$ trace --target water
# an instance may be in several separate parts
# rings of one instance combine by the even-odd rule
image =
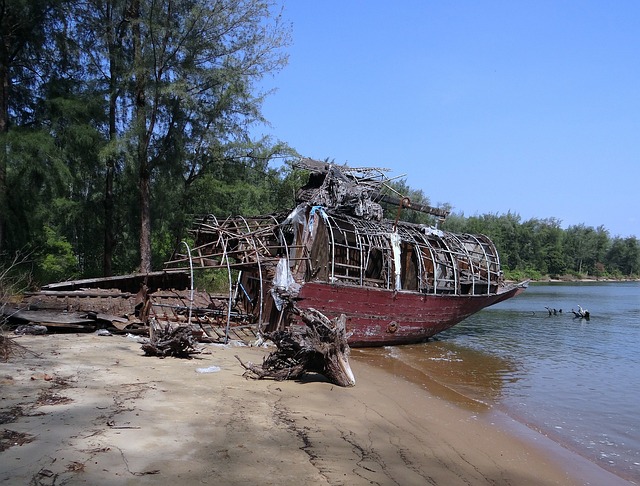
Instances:
[[[638,414],[640,403],[640,282],[553,284],[531,285],[526,292],[515,298],[484,310],[425,344],[377,349],[355,350],[360,358],[379,363],[382,359],[385,367],[416,382],[431,382],[430,389],[453,401],[482,408],[482,403],[501,410],[605,468],[633,481],[640,482],[640,421]],[[570,309],[578,310],[578,304],[590,312],[590,320],[575,318]],[[545,307],[563,311],[550,316]]]

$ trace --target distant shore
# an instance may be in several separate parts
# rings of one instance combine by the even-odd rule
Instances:
[[[536,279],[528,279],[532,282],[539,283],[578,283],[585,282],[583,283],[604,282],[636,282],[640,281],[640,278],[620,278],[598,277],[585,277],[567,276],[555,277],[546,276]],[[518,281],[510,279],[509,282],[516,282]]]
[[[426,389],[354,356],[351,361],[357,382],[354,388],[339,388],[313,376],[304,382],[246,381],[235,355],[246,361],[260,362],[270,349],[211,345],[193,360],[161,359],[141,356],[140,344],[122,336],[58,334],[43,336],[25,336],[16,340],[29,350],[2,365],[0,412],[4,418],[4,433],[0,455],[0,480],[18,484],[80,484],[105,485],[133,481],[137,484],[324,484],[329,485],[412,484],[506,484],[533,485],[628,484],[597,466],[558,447],[548,439],[489,411],[464,409],[429,393]]]

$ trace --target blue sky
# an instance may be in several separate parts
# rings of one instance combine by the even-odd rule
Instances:
[[[282,0],[285,18],[293,25],[289,65],[266,84],[278,90],[265,101],[263,113],[272,124],[262,132],[288,143],[304,156],[357,166],[390,168],[390,177],[405,174],[409,187],[422,190],[433,205],[447,203],[463,215],[517,213],[523,219],[556,217],[564,228],[571,225],[604,226],[612,236],[640,235],[640,1],[417,1]]]

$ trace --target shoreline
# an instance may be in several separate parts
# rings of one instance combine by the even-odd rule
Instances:
[[[495,410],[481,411],[454,404],[421,386],[351,355],[357,386],[341,389],[314,375],[302,382],[251,381],[242,377],[243,370],[233,355],[259,363],[270,349],[213,345],[205,346],[209,353],[187,360],[144,357],[139,344],[122,336],[54,334],[18,337],[15,341],[41,356],[26,353],[2,364],[0,412],[3,422],[1,430],[9,430],[29,440],[0,451],[0,479],[22,484],[108,484],[127,482],[138,484],[301,484],[563,484],[631,484]]]
[[[467,394],[421,370],[416,372],[410,364],[402,360],[394,360],[393,367],[397,374],[415,386],[423,388],[429,394],[453,405],[461,410],[475,415],[479,420],[498,428],[510,436],[518,438],[524,442],[525,447],[533,447],[548,457],[551,461],[570,471],[572,478],[580,484],[637,484],[633,478],[627,477],[619,471],[610,470],[585,456],[558,437],[546,433],[523,418],[515,414],[508,408],[496,402],[490,403]],[[384,357],[361,354],[360,358],[368,361],[368,365],[374,367],[378,366],[381,372],[394,373],[383,366]]]

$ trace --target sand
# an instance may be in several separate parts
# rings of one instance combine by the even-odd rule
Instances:
[[[145,358],[138,343],[123,336],[57,334],[19,337],[16,341],[39,355],[27,353],[0,364],[0,432],[4,429],[0,462],[0,483],[37,485],[210,484],[241,485],[258,484],[397,485],[509,485],[628,484],[591,463],[560,448],[546,438],[512,426],[493,411],[480,411],[460,406],[365,362],[355,351],[350,361],[358,383],[352,388],[339,388],[313,375],[303,382],[252,381],[244,378],[235,353],[245,361],[261,362],[269,348],[206,345],[205,353],[192,360]]]

